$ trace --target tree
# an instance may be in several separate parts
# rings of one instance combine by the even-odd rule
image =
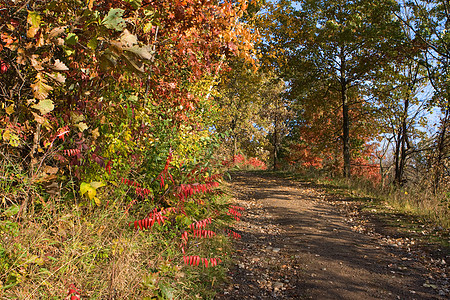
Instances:
[[[412,1],[404,2],[404,10],[411,10],[414,18],[407,18],[402,15],[398,14],[398,18],[413,32],[412,38],[423,45],[425,49],[423,53],[424,57],[422,64],[426,67],[429,80],[434,90],[433,100],[432,104],[440,108],[441,112],[440,126],[435,139],[435,154],[433,158],[429,158],[433,160],[433,176],[432,185],[435,193],[438,189],[444,169],[444,162],[448,157],[449,151],[448,146],[449,144],[448,133],[450,126],[450,84],[449,80],[450,68],[450,34],[448,30],[450,29],[450,5],[448,1],[444,0],[438,0],[420,1],[416,0]]]
[[[150,182],[160,171],[170,150],[183,143],[179,141],[187,132],[202,135],[198,126],[210,126],[202,118],[201,108],[207,107],[207,91],[214,81],[227,67],[227,59],[234,56],[251,61],[254,35],[241,20],[248,2],[212,1],[199,1],[107,0],[91,1],[71,0],[67,1],[7,1],[0,11],[0,99],[3,108],[0,112],[1,152],[22,165],[31,182],[41,182],[57,178],[44,172],[49,167],[65,175],[69,174],[79,181],[97,181],[104,177],[125,176],[132,169]],[[179,155],[190,152],[183,147]],[[111,172],[111,165],[117,173]]]
[[[267,40],[271,39],[267,46],[275,45],[275,51],[281,51],[283,55],[280,59],[273,59],[272,63],[277,64],[285,79],[291,83],[291,94],[303,98],[304,84],[306,78],[321,83],[314,86],[319,87],[323,97],[339,97],[341,116],[341,134],[343,165],[343,173],[345,177],[349,177],[351,173],[350,167],[351,157],[351,126],[353,122],[350,112],[357,103],[366,99],[362,94],[364,87],[373,77],[376,70],[381,68],[389,59],[387,53],[400,42],[401,35],[399,28],[399,23],[393,19],[392,14],[399,9],[395,1],[379,1],[375,2],[366,0],[344,1],[339,0],[331,1],[318,1],[305,0],[301,1],[280,1],[273,6],[273,10],[267,18],[275,24],[267,30],[266,35]],[[268,50],[270,58],[276,56]],[[360,113],[353,116],[362,116]]]
[[[266,72],[240,60],[236,60],[231,63],[232,68],[228,73],[224,75],[218,88],[220,92],[216,98],[219,105],[220,116],[215,126],[218,132],[229,134],[227,143],[232,160],[241,151],[250,156],[265,156],[262,152],[266,150],[268,142],[266,134],[272,127],[272,120],[267,114],[275,99],[273,95],[269,95],[270,91],[274,90],[273,83],[274,79],[271,74]]]

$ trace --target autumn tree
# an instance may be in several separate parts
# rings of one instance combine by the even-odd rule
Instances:
[[[178,161],[189,161],[191,150],[202,145],[200,141],[208,131],[201,126],[210,126],[203,111],[210,108],[207,95],[220,73],[227,69],[227,59],[233,56],[246,60],[253,60],[252,48],[254,36],[246,24],[239,21],[247,7],[247,2],[213,1],[198,1],[108,0],[90,1],[72,0],[68,1],[4,1],[0,11],[0,97],[2,105],[0,120],[2,153],[7,153],[10,159],[21,163],[32,182],[53,182],[69,173],[79,181],[90,181],[127,174],[132,169],[149,182],[160,172],[170,151],[178,151],[181,157]],[[184,136],[200,136],[191,144],[193,149],[185,149],[190,144],[182,141]]]
[[[356,121],[351,119],[351,110],[359,103],[366,100],[362,92],[373,77],[374,72],[388,60],[387,52],[394,46],[398,44],[400,37],[398,22],[393,19],[393,12],[399,9],[394,1],[380,1],[374,2],[362,0],[354,1],[306,1],[280,1],[273,5],[271,12],[266,16],[266,23],[272,22],[265,33],[267,41],[267,55],[291,84],[291,94],[300,98],[305,97],[303,84],[306,78],[320,83],[315,84],[316,88],[320,87],[321,98],[339,97],[341,121],[341,136],[343,164],[343,173],[345,177],[350,177],[351,149],[351,126]],[[353,117],[362,117],[363,115],[356,113]],[[275,50],[270,50],[273,45]]]
[[[219,108],[219,118],[215,126],[218,132],[227,133],[227,144],[230,150],[231,160],[242,151],[246,154],[252,156],[264,155],[263,153],[268,143],[264,129],[271,125],[268,118],[263,118],[262,114],[269,100],[265,97],[263,93],[268,80],[263,73],[254,68],[255,67],[240,60],[236,60],[231,65],[232,67],[230,71],[222,76],[222,80],[218,88],[220,92],[216,98]]]

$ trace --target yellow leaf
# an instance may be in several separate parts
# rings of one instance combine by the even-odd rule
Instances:
[[[41,17],[37,12],[29,11],[28,10],[27,22],[30,26],[27,32],[27,37],[29,38],[33,38],[36,34],[38,31],[40,27]]]
[[[96,127],[93,131],[92,129],[92,135],[94,140],[95,140],[100,136],[99,131],[98,127],[97,129]]]
[[[36,75],[36,79],[35,81],[31,86],[33,90],[33,94],[36,99],[42,100],[46,99],[49,93],[49,92],[54,89],[50,86],[46,84],[47,82],[43,77],[43,73],[39,73]]]
[[[14,111],[14,104],[13,104],[9,106],[5,109],[5,110],[8,115],[11,115]]]
[[[86,123],[82,122],[79,123],[74,126],[76,127],[82,132],[87,129],[88,129],[88,127]]]
[[[89,189],[88,187],[87,194],[88,192],[88,197],[90,200],[94,199],[97,193],[95,189],[91,187]]]
[[[95,189],[97,189],[106,185],[105,183],[101,182],[91,182],[90,185]]]
[[[88,9],[91,10],[92,10],[93,6],[94,0],[87,0],[88,2]]]
[[[10,136],[11,134],[9,130],[7,129],[3,131],[3,133],[2,137],[4,141],[8,141],[10,140]]]
[[[99,206],[101,205],[101,202],[99,198],[97,197],[92,198],[94,199],[96,205]]]
[[[38,104],[32,105],[31,107],[40,111],[41,115],[44,115],[50,112],[54,109],[54,105],[52,100],[46,99],[45,100],[41,100]]]

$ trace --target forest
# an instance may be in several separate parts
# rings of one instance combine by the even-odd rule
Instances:
[[[233,202],[227,183],[235,170],[260,170],[301,174],[315,180],[335,180],[384,200],[397,209],[420,216],[447,231],[450,227],[450,131],[450,4],[445,0],[302,0],[298,1],[278,0],[0,0],[0,299],[206,299],[213,298],[231,263],[232,241],[242,238],[236,229],[245,209]]]

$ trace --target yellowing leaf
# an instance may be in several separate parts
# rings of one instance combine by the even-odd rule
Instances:
[[[36,34],[38,31],[40,27],[41,17],[37,12],[29,11],[28,10],[27,22],[30,26],[27,32],[27,37],[29,38],[33,38]]]
[[[105,183],[101,182],[91,182],[90,185],[95,189],[97,189],[106,185]]]
[[[87,193],[88,198],[91,200],[95,197],[97,192],[96,191],[90,184],[83,182],[80,185],[80,194],[83,195]]]
[[[90,189],[89,187],[88,191],[87,189],[88,197],[90,200],[94,199],[94,197],[95,197],[97,193],[95,189],[91,187]]]
[[[7,129],[6,128],[3,132],[2,137],[4,141],[9,141],[10,139],[10,134],[11,134],[9,130]]]
[[[88,127],[86,123],[82,122],[79,123],[74,125],[76,127],[82,132],[87,129],[88,129]]]
[[[97,197],[93,197],[94,201],[97,206],[100,206],[101,204],[101,202],[99,198]]]
[[[93,6],[94,0],[88,0],[88,9],[91,10],[92,10]]]
[[[144,33],[146,33],[150,32],[153,27],[153,24],[150,22],[145,24],[143,29]]]
[[[52,100],[46,99],[47,100],[42,100],[37,104],[36,104],[31,107],[40,111],[41,115],[44,115],[50,112],[54,109],[54,105]]]
[[[88,190],[92,188],[90,185],[90,184],[83,182],[80,185],[80,193],[81,195],[85,194]]]
[[[97,129],[96,127],[93,131],[92,129],[92,136],[95,141],[99,136],[100,136],[99,131],[98,127]]]
[[[39,72],[36,76],[36,80],[35,81],[31,86],[33,90],[33,94],[36,99],[42,100],[46,99],[49,93],[53,88],[45,83],[48,82],[43,78],[43,74]]]
[[[109,29],[113,29],[117,31],[122,31],[126,26],[125,21],[122,17],[125,10],[112,8],[113,9],[110,9],[107,16],[103,19],[102,24],[106,26],[105,27]]]
[[[87,45],[90,49],[94,50],[96,49],[98,45],[98,41],[97,38],[93,37],[95,38],[93,38],[89,41]]]
[[[76,112],[71,112],[71,118],[73,123],[77,123],[80,122],[84,120],[84,116],[82,114],[74,113]]]
[[[70,45],[75,45],[78,41],[78,36],[74,33],[70,33],[66,35],[68,36],[64,39],[65,44]]]
[[[11,115],[14,111],[14,104],[11,105],[7,107],[6,108],[5,110],[8,115]]]

